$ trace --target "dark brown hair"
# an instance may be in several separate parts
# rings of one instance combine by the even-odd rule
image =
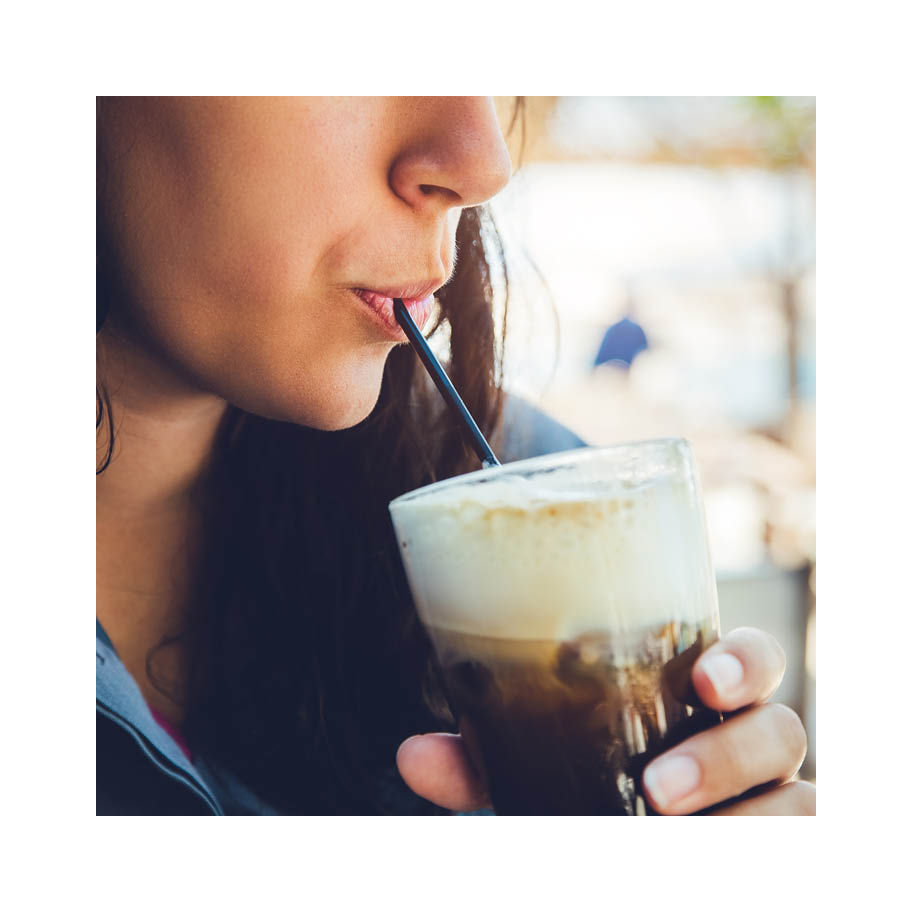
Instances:
[[[367,420],[345,431],[326,432],[257,417],[230,405],[223,422],[199,504],[206,530],[195,564],[195,588],[181,640],[189,658],[183,734],[209,764],[229,770],[266,801],[284,813],[433,813],[436,809],[412,795],[397,776],[394,759],[398,744],[411,734],[453,726],[436,682],[428,639],[417,622],[386,505],[396,496],[417,486],[479,467],[458,423],[440,401],[410,346],[399,346],[388,357],[378,403]],[[453,280],[438,293],[439,317],[431,332],[449,334],[448,371],[484,434],[495,436],[501,413],[500,365],[503,357],[503,327],[493,325],[495,267],[507,291],[503,251],[490,215],[481,207],[464,210],[457,230],[458,260]],[[127,291],[119,279],[109,228],[99,209],[97,235],[97,331]],[[96,391],[103,471],[113,453],[112,412],[103,388]],[[147,664],[154,681],[156,651]]]

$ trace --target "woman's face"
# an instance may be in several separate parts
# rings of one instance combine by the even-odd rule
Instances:
[[[429,302],[419,303],[448,280],[455,264],[455,231],[462,208],[485,202],[509,181],[510,162],[491,99],[442,97],[296,98],[159,98],[106,100],[101,107],[99,142],[108,178],[99,188],[131,294],[127,313],[111,317],[156,363],[193,390],[212,393],[254,413],[324,429],[349,427],[367,416],[375,404],[387,355],[404,337],[390,320],[389,297],[403,297],[418,323],[428,314]]]

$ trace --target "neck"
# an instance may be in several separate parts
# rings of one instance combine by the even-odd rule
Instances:
[[[193,387],[142,347],[106,328],[99,340],[99,379],[110,399],[114,430],[114,449],[110,463],[96,481],[96,560],[97,614],[119,654],[150,703],[173,721],[180,721],[177,704],[161,695],[146,677],[146,657],[163,639],[179,632],[184,621],[194,548],[201,526],[194,500],[210,459],[219,424],[227,406],[224,400]],[[179,648],[163,652],[156,668],[168,682],[172,692],[179,691],[182,669]],[[103,423],[99,437],[106,442],[107,425]]]
[[[223,399],[195,388],[127,338],[113,334],[99,339],[99,378],[111,401],[115,434],[115,446],[110,464],[96,481],[97,507],[106,511],[147,513],[180,508],[186,505],[199,483],[210,457],[218,427],[228,405]]]

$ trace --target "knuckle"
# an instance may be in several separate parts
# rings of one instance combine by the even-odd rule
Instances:
[[[765,636],[764,632],[756,628],[745,626],[734,628],[723,638],[726,640],[741,643],[745,645],[749,645],[754,643],[759,639]]]
[[[740,727],[730,726],[723,724],[716,731],[718,737],[714,741],[712,747],[712,765],[716,772],[716,777],[725,781],[739,779],[743,771],[752,767],[754,758],[754,752],[749,740],[742,736]]]
[[[807,748],[807,734],[800,718],[794,710],[783,704],[769,704],[767,710],[771,717],[771,721],[790,759],[796,762],[796,766],[802,762],[806,754]]]
[[[751,627],[739,627],[731,631],[728,636],[729,640],[741,648],[745,657],[754,665],[760,662],[779,678],[784,674],[787,662],[787,656],[785,650],[775,637],[765,631]]]
[[[773,663],[781,678],[785,671],[787,666],[787,655],[782,645],[773,637],[769,634],[768,639],[773,658]]]
[[[802,816],[816,816],[816,790],[815,786],[808,782],[800,781],[795,783],[791,786],[798,809],[798,813]]]

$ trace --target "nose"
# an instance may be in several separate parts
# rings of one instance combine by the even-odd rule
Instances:
[[[417,211],[445,211],[451,208],[479,205],[492,197],[506,185],[511,175],[511,162],[491,97],[446,98],[421,98],[404,100],[408,111],[407,123],[410,127],[405,143],[393,161],[389,174],[389,184],[395,194]]]

